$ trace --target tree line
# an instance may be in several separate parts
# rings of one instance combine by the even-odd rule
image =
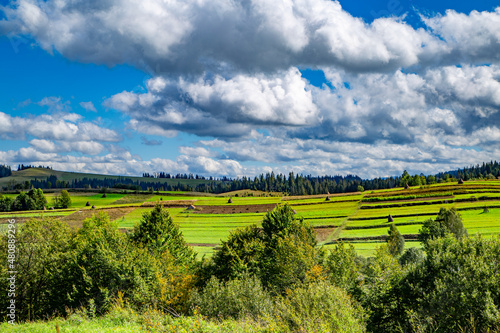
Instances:
[[[95,178],[87,177],[70,181],[59,180],[54,174],[44,179],[36,179],[23,183],[10,186],[4,186],[3,190],[12,189],[28,189],[32,187],[45,189],[56,188],[113,188],[140,191],[191,191],[211,193],[221,193],[240,190],[256,190],[268,192],[282,192],[291,195],[308,195],[334,193],[342,193],[369,190],[388,189],[400,186],[422,186],[436,183],[456,181],[460,179],[466,180],[482,178],[491,179],[500,177],[500,166],[497,161],[481,164],[434,175],[416,174],[412,176],[405,170],[401,176],[384,178],[364,179],[354,175],[340,176],[315,176],[290,173],[286,175],[272,172],[253,177],[244,177],[232,179],[227,177],[217,178],[212,177],[206,178],[200,175],[186,174],[173,175],[165,172],[159,172],[154,174],[144,173],[143,175],[147,180],[124,177]],[[0,166],[0,175],[3,169],[6,175],[11,168]],[[176,184],[171,182],[165,183],[162,179],[170,179],[179,180]],[[184,180],[198,180],[195,182],[188,182]]]

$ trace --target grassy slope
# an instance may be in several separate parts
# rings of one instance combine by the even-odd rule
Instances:
[[[80,173],[60,171],[40,168],[31,168],[25,170],[17,171],[13,171],[11,176],[0,178],[0,188],[10,185],[23,184],[26,180],[45,179],[52,175],[56,176],[58,180],[65,181],[69,181],[86,178],[106,179],[104,178],[112,179],[116,179],[121,176],[104,175],[100,174]],[[159,179],[140,177],[127,177],[125,178],[130,178],[135,181],[156,182],[164,184],[175,185],[179,183],[184,184],[197,185],[201,183],[207,183],[212,181],[204,180],[200,180],[192,179],[188,180],[184,179]]]
[[[484,181],[482,182],[468,182],[462,186],[450,183],[436,185],[408,190],[396,189],[366,192],[362,194],[331,195],[330,201],[326,201],[326,195],[320,196],[285,197],[273,196],[233,197],[233,205],[246,205],[250,207],[288,202],[296,211],[298,217],[302,217],[313,226],[329,226],[331,234],[326,239],[327,248],[337,238],[356,238],[385,236],[389,227],[387,217],[390,213],[402,234],[417,234],[424,220],[435,217],[441,207],[456,207],[463,216],[464,224],[471,234],[491,235],[500,233],[500,199],[490,197],[499,197],[500,181]],[[161,202],[168,205],[185,205],[191,203],[198,207],[227,207],[228,196],[202,196],[191,193],[164,193],[157,195],[107,194],[107,198],[102,198],[102,194],[88,193],[71,193],[73,205],[69,210],[38,212],[20,212],[0,213],[0,223],[5,223],[8,218],[28,218],[43,215],[59,218],[69,215],[75,219],[79,216],[91,216],[78,212],[90,210],[84,205],[87,201],[91,204],[115,217],[121,228],[131,228],[140,221],[142,214],[153,208],[140,206],[146,202]],[[230,232],[236,228],[254,224],[260,225],[265,213],[264,209],[257,213],[233,213],[227,211],[211,214],[189,211],[184,207],[168,207],[168,209],[174,220],[180,227],[188,243],[192,244],[201,255],[205,254],[210,255],[221,240],[226,240]],[[473,195],[480,200],[436,204],[433,199],[412,199],[371,203],[362,202],[363,197],[378,197],[383,198],[388,196],[429,195],[448,194],[450,201],[458,199],[468,199]],[[362,255],[371,255],[380,242],[360,239],[353,242]],[[126,213],[112,214],[119,207],[129,207]],[[415,242],[407,242],[407,247],[419,245]],[[44,169],[29,169],[23,171],[48,171]],[[488,214],[482,212],[485,206],[490,207]],[[371,209],[360,209],[364,206],[376,207]],[[47,194],[49,204],[53,194]],[[418,202],[418,206],[404,206]],[[460,194],[450,196],[454,191]],[[388,207],[385,205],[401,205]]]

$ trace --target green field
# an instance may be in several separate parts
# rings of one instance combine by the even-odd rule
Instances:
[[[208,195],[201,193],[175,192],[163,192],[152,194],[140,194],[106,193],[106,199],[103,194],[71,192],[72,207],[68,209],[31,212],[14,212],[0,213],[0,223],[4,223],[10,218],[17,218],[21,219],[44,216],[57,218],[78,216],[78,211],[86,212],[91,208],[85,206],[87,202],[97,207],[96,212],[100,210],[107,212],[118,222],[120,228],[130,229],[140,221],[144,213],[150,211],[155,201],[166,206],[173,219],[180,227],[188,243],[194,247],[200,256],[212,254],[214,248],[227,238],[233,229],[261,223],[266,211],[272,209],[274,204],[289,203],[297,213],[296,217],[303,218],[311,225],[317,227],[323,226],[328,229],[321,229],[321,236],[326,248],[331,247],[337,238],[349,239],[361,255],[369,256],[373,254],[377,246],[384,243],[381,236],[386,236],[389,228],[388,215],[391,214],[402,235],[416,235],[425,219],[434,218],[442,207],[458,209],[470,234],[492,235],[500,233],[500,180],[467,182],[462,185],[449,183],[420,187],[414,187],[409,190],[397,189],[370,191],[360,193],[329,196],[330,200],[326,200],[327,195],[303,196],[291,197],[265,194],[261,192],[241,191],[218,195]],[[46,194],[49,205],[56,192]],[[419,246],[419,242],[407,241],[407,246]],[[186,206],[195,205],[196,210],[188,210]],[[483,213],[485,207],[489,207],[489,212]],[[368,237],[377,237],[381,239],[373,240]],[[5,194],[13,198],[15,194]],[[233,203],[227,203],[230,197]],[[4,227],[0,224],[0,231]]]

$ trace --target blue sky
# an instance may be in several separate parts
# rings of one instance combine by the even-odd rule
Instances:
[[[251,176],[268,171],[313,174],[357,174],[364,178],[398,175],[405,169],[413,173],[435,173],[499,158],[500,124],[500,8],[494,1],[326,1],[320,0],[254,1],[158,1],[24,1],[1,1],[0,22],[0,164],[44,164],[60,170],[132,175],[148,172],[194,173],[218,176]]]

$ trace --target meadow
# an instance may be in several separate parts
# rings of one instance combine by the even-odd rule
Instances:
[[[500,233],[500,180],[464,182],[464,184],[446,183],[418,187],[340,194],[305,196],[288,196],[278,193],[268,193],[256,191],[240,191],[218,195],[201,193],[160,191],[153,194],[116,193],[70,192],[73,206],[64,210],[56,210],[0,213],[0,232],[8,219],[14,218],[21,223],[27,219],[43,216],[61,219],[74,227],[78,227],[84,219],[100,211],[108,213],[123,231],[131,230],[141,219],[143,214],[151,210],[155,203],[159,203],[167,208],[174,221],[178,224],[187,241],[201,255],[212,255],[215,247],[228,237],[232,230],[254,224],[259,226],[265,214],[278,204],[289,203],[295,211],[297,217],[302,218],[317,229],[319,242],[327,248],[332,246],[339,240],[352,243],[362,256],[371,256],[387,235],[390,224],[388,218],[389,214],[393,217],[393,221],[407,240],[407,247],[419,246],[418,242],[412,241],[426,219],[434,218],[442,207],[450,208],[454,207],[461,213],[464,224],[470,234],[492,235]],[[49,206],[57,192],[46,194]],[[16,194],[4,194],[13,198]]]

